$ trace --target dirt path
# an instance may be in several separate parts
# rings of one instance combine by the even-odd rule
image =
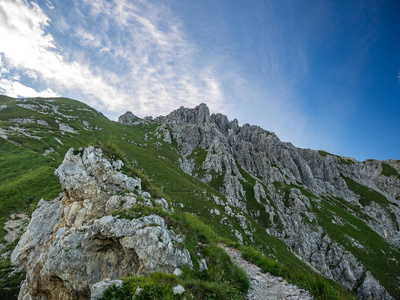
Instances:
[[[246,272],[250,280],[251,285],[246,298],[250,300],[279,299],[304,300],[310,300],[314,298],[306,291],[288,283],[280,277],[275,277],[267,273],[262,273],[260,268],[257,266],[248,262],[241,257],[240,251],[230,248],[224,247],[225,250],[236,263],[239,266]]]

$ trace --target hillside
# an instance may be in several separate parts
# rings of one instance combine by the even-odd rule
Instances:
[[[288,143],[281,142],[276,135],[259,127],[246,124],[240,127],[236,120],[230,121],[223,114],[210,115],[208,108],[203,104],[193,109],[180,108],[167,116],[141,119],[128,112],[120,117],[118,123],[109,120],[97,111],[80,102],[65,98],[45,99],[16,99],[0,96],[0,209],[3,262],[1,268],[3,294],[11,297],[17,293],[17,289],[8,289],[25,275],[13,272],[9,257],[18,240],[11,241],[4,226],[12,213],[27,212],[31,214],[42,197],[45,201],[57,198],[62,191],[58,178],[54,174],[70,148],[80,149],[92,145],[101,149],[107,158],[124,161],[122,172],[131,177],[141,179],[141,189],[149,193],[153,199],[165,198],[178,214],[192,213],[214,231],[220,240],[255,247],[267,258],[277,262],[282,276],[311,290],[309,283],[320,274],[325,276],[323,285],[339,290],[334,281],[363,298],[400,298],[400,250],[400,200],[400,161],[385,161],[369,160],[361,162],[320,151],[299,149]]]

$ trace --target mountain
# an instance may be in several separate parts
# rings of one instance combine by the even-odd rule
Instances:
[[[273,133],[249,124],[239,125],[237,120],[230,121],[223,114],[211,114],[206,105],[202,104],[192,109],[182,107],[165,116],[140,118],[129,112],[121,116],[118,123],[109,120],[99,112],[78,101],[62,98],[38,98],[16,99],[0,96],[0,213],[2,243],[1,282],[2,293],[8,297],[18,294],[18,285],[27,273],[27,282],[32,282],[32,269],[39,268],[49,271],[48,290],[52,284],[67,286],[74,280],[64,278],[54,270],[57,261],[48,262],[46,269],[34,260],[27,262],[29,234],[36,236],[34,228],[43,228],[43,224],[33,222],[45,207],[51,206],[54,212],[60,209],[60,216],[46,227],[68,228],[89,226],[92,233],[96,228],[89,221],[117,218],[111,211],[101,211],[113,196],[128,197],[118,200],[125,203],[133,191],[122,183],[113,182],[92,195],[85,197],[100,208],[84,215],[92,216],[75,225],[76,215],[69,222],[66,209],[76,202],[83,204],[85,199],[74,196],[73,190],[84,191],[92,179],[69,185],[61,180],[66,174],[58,172],[61,182],[53,173],[68,161],[79,161],[100,149],[99,160],[106,159],[116,172],[140,182],[134,199],[150,199],[145,204],[165,219],[153,221],[162,229],[167,219],[181,219],[173,223],[171,237],[177,244],[182,226],[187,228],[182,249],[189,251],[195,273],[190,280],[200,280],[195,287],[216,279],[200,277],[200,261],[215,261],[217,240],[235,245],[245,253],[258,253],[258,261],[266,259],[271,263],[267,269],[309,290],[314,296],[344,298],[345,292],[339,290],[338,283],[361,299],[391,299],[400,297],[400,207],[400,160],[369,160],[362,162],[321,151],[295,148],[292,144],[283,142]],[[206,238],[202,243],[214,251],[193,250],[186,240],[197,231],[188,225],[188,212],[202,226],[209,228],[219,239]],[[56,240],[47,234],[40,243],[51,249],[58,249]],[[135,206],[126,208],[115,206],[120,215],[130,215]],[[117,269],[111,278],[127,277],[130,273]],[[162,199],[171,207],[160,212],[156,204]],[[76,249],[77,254],[89,247],[94,240],[88,236],[86,247]],[[29,216],[36,209],[24,235],[18,240],[27,225]],[[82,300],[89,294],[87,287],[82,287]],[[152,215],[142,213],[139,219],[143,222]],[[168,268],[156,267],[161,271],[172,272],[173,267]],[[131,273],[146,275],[132,267]],[[98,191],[100,185],[96,184],[91,190]],[[193,288],[191,292],[194,296],[198,290]],[[10,256],[17,268],[11,265]]]

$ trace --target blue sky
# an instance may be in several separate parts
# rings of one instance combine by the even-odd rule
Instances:
[[[113,120],[128,110],[139,116],[166,114],[180,106],[193,107],[202,102],[207,103],[212,112],[220,112],[243,123],[255,124],[274,132],[284,141],[288,141],[299,147],[325,150],[329,152],[362,160],[369,158],[382,159],[400,159],[400,1],[338,1],[334,0],[280,1],[271,0],[257,1],[166,0],[161,1],[101,0],[46,0],[40,1],[0,0],[0,93],[16,97],[37,96],[64,96],[83,101],[101,111]]]

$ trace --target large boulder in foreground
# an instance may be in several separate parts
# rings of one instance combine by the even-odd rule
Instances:
[[[111,163],[104,157],[100,149],[89,147],[81,153],[74,154],[73,149],[69,150],[62,164],[55,172],[59,178],[64,192],[60,197],[50,202],[41,201],[33,215],[26,231],[11,256],[12,263],[20,269],[26,271],[27,276],[20,290],[19,299],[90,299],[93,286],[105,280],[114,280],[134,274],[142,275],[155,271],[172,272],[177,268],[192,264],[188,250],[174,247],[174,243],[183,243],[184,237],[167,228],[163,218],[157,215],[152,215],[130,220],[111,215],[115,209],[127,209],[139,204],[153,206],[153,201],[146,192],[141,191],[140,180],[128,177],[119,171],[123,163],[119,161]],[[115,195],[127,190],[135,191],[119,195]]]

